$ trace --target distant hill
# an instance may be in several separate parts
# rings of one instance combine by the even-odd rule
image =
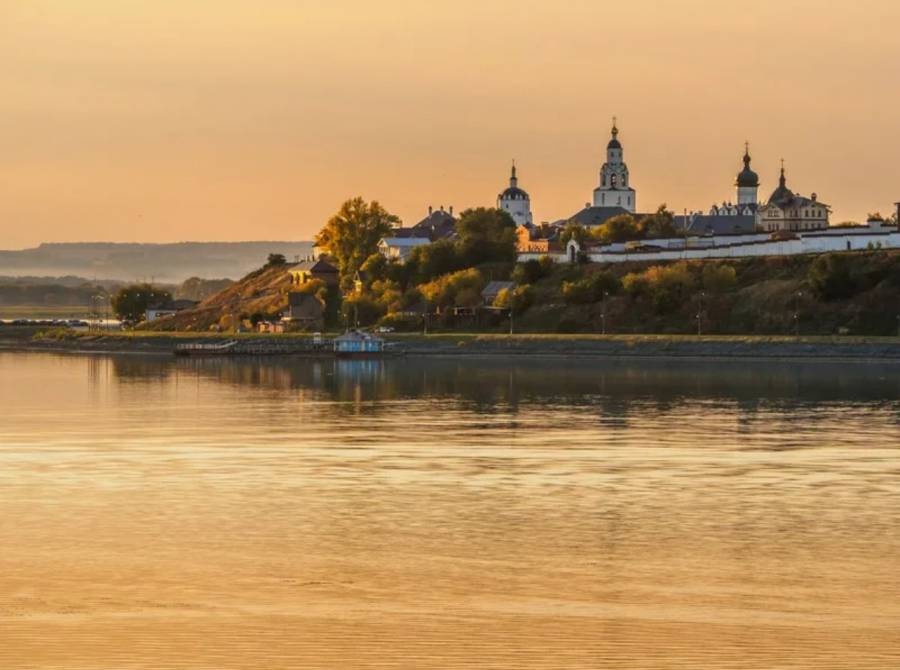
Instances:
[[[45,243],[32,249],[0,251],[0,274],[14,276],[52,276],[75,275],[99,280],[114,279],[125,281],[143,280],[167,283],[178,283],[190,277],[208,278],[241,277],[264,264],[269,253],[281,253],[290,261],[296,256],[305,257],[312,252],[312,242],[253,241],[249,242],[188,242],[165,244],[119,243]]]

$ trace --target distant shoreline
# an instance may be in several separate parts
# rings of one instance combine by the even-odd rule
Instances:
[[[407,357],[538,359],[630,359],[733,360],[737,359],[782,361],[843,360],[900,363],[900,338],[848,337],[707,336],[661,335],[524,334],[515,335],[442,333],[433,335],[392,335],[385,337],[397,352]],[[0,352],[63,352],[87,354],[139,354],[172,355],[176,344],[194,341],[208,342],[235,336],[180,333],[120,333],[82,336],[62,339],[32,339],[33,333],[14,333],[5,329],[0,334]],[[283,347],[293,342],[301,343],[307,336],[258,336],[243,333],[239,339],[277,343]],[[300,350],[271,356],[303,357]]]

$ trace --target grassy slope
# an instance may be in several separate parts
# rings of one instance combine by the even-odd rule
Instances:
[[[795,333],[794,314],[799,311],[802,334],[827,335],[843,331],[858,335],[888,336],[897,334],[897,315],[900,310],[900,251],[856,252],[850,256],[854,275],[858,276],[865,288],[847,299],[828,302],[816,299],[807,280],[810,266],[817,256],[770,257],[721,261],[694,261],[687,263],[698,280],[704,264],[725,264],[733,266],[737,273],[737,286],[732,290],[719,294],[707,293],[703,306],[703,331],[707,333],[730,334],[788,335]],[[516,320],[517,329],[526,332],[554,332],[561,323],[578,332],[600,332],[602,325],[603,304],[566,305],[560,296],[561,283],[579,274],[605,270],[622,277],[631,272],[642,272],[653,264],[628,263],[602,266],[559,267],[554,275],[536,284],[537,298],[533,307]],[[646,298],[636,300],[623,295],[611,297],[606,304],[607,333],[696,334],[699,291],[699,287],[674,305],[662,308]]]
[[[151,331],[180,331],[201,332],[208,331],[211,326],[219,323],[221,318],[258,312],[268,314],[284,310],[287,306],[287,294],[290,287],[290,277],[287,271],[292,265],[286,265],[266,267],[251,273],[239,281],[203,301],[194,309],[185,311],[170,317],[142,326],[142,330]]]
[[[704,266],[710,264],[729,264],[737,270],[737,284],[734,289],[720,294],[709,293],[704,300],[703,333],[727,335],[794,335],[796,323],[793,316],[799,307],[801,332],[805,335],[830,335],[845,331],[853,335],[888,336],[897,334],[897,315],[900,308],[900,251],[856,252],[848,256],[864,288],[848,299],[827,302],[816,299],[807,281],[808,269],[817,256],[770,257],[722,261],[692,261],[689,266],[698,279]],[[198,308],[148,325],[146,330],[206,332],[224,316],[276,312],[286,308],[290,280],[285,266],[260,269],[200,304]],[[564,323],[565,328],[579,333],[600,333],[602,304],[568,305],[561,298],[561,283],[589,273],[605,270],[620,276],[646,270],[651,263],[628,263],[603,266],[559,266],[552,276],[535,284],[536,300],[530,309],[516,319],[515,331],[525,333],[556,333]],[[622,295],[609,298],[606,307],[607,332],[625,334],[654,333],[672,335],[697,333],[698,290],[663,308],[647,298],[635,299]],[[499,333],[508,327],[507,322],[498,322],[493,330]]]

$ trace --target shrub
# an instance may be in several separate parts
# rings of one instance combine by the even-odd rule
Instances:
[[[521,285],[532,284],[553,274],[554,261],[548,256],[544,256],[539,259],[532,259],[516,265],[512,273],[512,280]]]
[[[725,292],[733,289],[737,282],[737,275],[734,267],[727,265],[709,265],[704,266],[702,274],[702,286],[708,291],[716,293]]]
[[[623,288],[626,294],[633,298],[636,298],[648,295],[651,289],[650,280],[642,273],[629,273],[622,279]]]
[[[472,268],[445,275],[419,287],[422,295],[430,304],[440,307],[452,306],[460,304],[458,296],[462,293],[462,300],[466,302],[474,300],[473,295],[480,297],[480,293],[483,289],[485,284],[484,279],[478,270]]]
[[[385,313],[375,301],[362,296],[355,296],[344,300],[341,307],[343,315],[344,322],[353,326],[368,326],[373,324]]]
[[[807,277],[814,294],[821,299],[828,301],[836,300],[852,296],[857,290],[856,282],[850,270],[850,261],[848,257],[837,254],[826,254],[818,258],[811,264]]]
[[[582,279],[571,282],[564,282],[562,288],[563,299],[572,304],[587,304],[597,302],[603,299],[604,294],[615,295],[622,289],[622,283],[615,275],[607,271],[602,271],[587,276]]]
[[[148,283],[131,285],[123,287],[112,297],[111,302],[112,309],[117,317],[124,321],[138,322],[143,320],[146,310],[154,304],[171,301],[172,297],[170,292],[156,288]]]
[[[38,331],[32,338],[36,340],[68,340],[77,338],[78,334],[74,329],[67,327],[54,327],[44,330]]]
[[[533,303],[535,297],[533,288],[529,285],[522,285],[511,290],[507,289],[502,289],[494,300],[493,307],[504,309],[512,309],[515,315],[521,314],[529,308]]]

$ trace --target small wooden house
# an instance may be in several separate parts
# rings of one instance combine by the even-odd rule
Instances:
[[[288,307],[282,318],[283,322],[291,328],[298,330],[321,330],[324,325],[324,306],[320,300],[312,294],[291,291],[288,295]]]
[[[288,271],[291,276],[293,286],[302,286],[314,280],[320,280],[329,285],[337,285],[339,282],[339,271],[337,267],[323,258],[316,260],[310,260],[302,261],[291,266]]]

